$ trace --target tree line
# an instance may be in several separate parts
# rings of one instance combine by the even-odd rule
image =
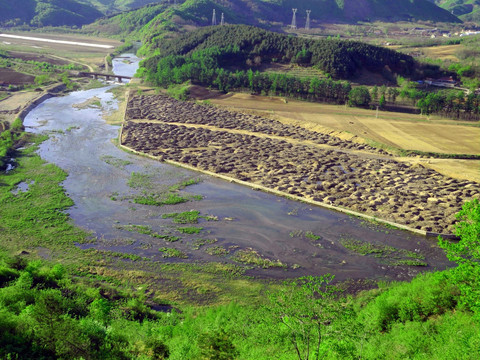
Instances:
[[[191,56],[170,55],[159,59],[156,69],[145,68],[143,74],[148,81],[158,86],[166,87],[172,84],[179,84],[189,80],[196,84],[214,87],[221,91],[226,92],[235,89],[245,89],[258,94],[278,95],[324,102],[342,104],[346,101],[352,86],[346,81],[336,81],[329,78],[323,78],[313,77],[301,78],[280,73],[267,73],[251,70],[253,69],[231,71],[219,66],[225,59],[233,57],[240,51],[236,45],[223,49],[214,47],[194,52]]]

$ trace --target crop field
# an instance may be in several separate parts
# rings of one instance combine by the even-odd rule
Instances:
[[[466,47],[458,43],[457,45],[445,45],[425,47],[403,47],[399,46],[391,47],[390,48],[398,50],[404,53],[416,53],[420,54],[425,57],[433,59],[437,59],[447,61],[456,62],[460,61],[456,54],[460,53]]]
[[[243,94],[233,94],[214,98],[209,100],[213,104],[257,113],[273,118],[286,124],[299,125],[308,129],[332,134],[347,139],[355,138],[359,141],[372,141],[390,148],[440,153],[445,155],[452,154],[464,154],[473,155],[480,154],[480,126],[475,122],[461,122],[435,117],[389,112],[379,112],[377,117],[375,110],[352,108],[341,106],[310,103],[299,101],[290,101],[286,102],[282,99]],[[444,160],[440,161],[425,161],[427,166],[448,175],[480,182],[480,162],[475,161]],[[445,166],[445,172],[441,169]]]

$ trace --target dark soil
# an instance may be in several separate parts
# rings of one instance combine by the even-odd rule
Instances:
[[[32,84],[34,81],[34,76],[23,74],[10,69],[2,68],[0,68],[0,86],[17,85],[21,85]]]
[[[25,61],[29,61],[46,62],[55,65],[68,65],[69,63],[70,62],[64,60],[50,57],[45,55],[32,53],[27,53],[10,51],[9,54],[10,57],[24,60]]]

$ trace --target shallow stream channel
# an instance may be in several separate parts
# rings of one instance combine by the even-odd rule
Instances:
[[[63,185],[75,204],[68,212],[75,224],[92,233],[93,242],[78,246],[141,256],[157,262],[226,262],[248,267],[246,274],[260,277],[277,278],[333,273],[337,279],[408,279],[421,271],[446,268],[449,264],[442,250],[437,247],[436,240],[389,228],[339,213],[286,199],[125,152],[114,145],[121,127],[107,124],[102,115],[116,109],[118,104],[110,90],[117,85],[107,85],[102,88],[73,92],[65,96],[48,99],[30,112],[24,122],[28,132],[49,134],[49,139],[41,144],[38,152],[43,159],[64,169],[69,175]],[[133,75],[140,59],[128,54],[114,60],[114,73],[121,75]]]

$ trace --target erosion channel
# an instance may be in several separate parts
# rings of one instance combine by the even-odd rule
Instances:
[[[136,255],[158,262],[226,262],[246,266],[248,275],[277,278],[332,273],[340,280],[351,278],[396,279],[407,279],[421,271],[446,268],[449,264],[442,250],[436,246],[436,240],[385,227],[329,210],[289,200],[122,151],[115,144],[120,127],[107,124],[102,115],[116,109],[118,104],[110,90],[117,85],[107,85],[102,88],[73,92],[66,96],[49,99],[30,112],[24,122],[28,131],[49,134],[50,138],[39,147],[41,157],[65,170],[69,175],[63,185],[75,204],[68,213],[77,225],[91,232],[96,241],[83,247]],[[132,75],[140,60],[131,55],[122,55],[121,59],[114,59],[114,73],[121,75]]]

